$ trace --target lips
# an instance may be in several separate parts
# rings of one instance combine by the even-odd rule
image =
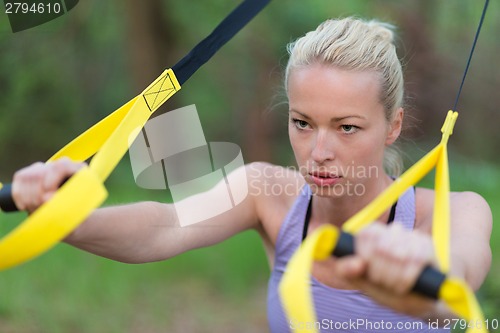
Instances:
[[[309,174],[316,177],[325,178],[338,178],[340,177],[333,173],[332,173],[316,171],[312,171],[314,172],[310,172]]]
[[[339,182],[342,177],[332,173],[324,172],[314,171],[309,173],[310,178],[312,182],[318,186],[330,186],[334,185]]]

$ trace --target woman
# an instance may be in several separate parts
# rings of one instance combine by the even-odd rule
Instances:
[[[249,194],[243,202],[231,210],[196,225],[180,227],[173,204],[146,202],[99,209],[64,241],[98,255],[129,263],[141,263],[166,259],[192,249],[217,243],[241,231],[255,229],[262,236],[272,269],[268,298],[268,316],[272,332],[286,332],[294,327],[308,323],[287,322],[278,299],[277,289],[287,262],[304,238],[322,224],[328,223],[341,227],[346,220],[364,207],[392,183],[398,172],[389,170],[394,161],[387,160],[387,151],[400,135],[403,121],[403,81],[401,65],[396,55],[391,27],[383,23],[349,18],[327,21],[289,46],[290,59],[286,71],[285,83],[289,100],[289,137],[299,167],[298,171],[263,163],[253,163],[233,173],[230,177],[239,177],[246,172]],[[415,332],[431,332],[428,323],[454,316],[440,303],[409,293],[423,267],[436,261],[430,235],[431,231],[434,191],[421,188],[411,188],[401,197],[396,206],[386,212],[356,237],[356,255],[340,259],[331,259],[314,265],[312,278],[313,292],[320,327],[323,331],[372,332],[374,323],[382,331]],[[477,193],[451,193],[452,229],[451,240],[451,274],[466,280],[473,289],[479,288],[488,272],[491,260],[489,241],[493,219],[488,205]],[[33,210],[50,197],[62,179],[75,170],[75,165],[66,160],[48,164],[38,164],[18,172],[14,179],[13,194],[19,208]],[[347,325],[348,321],[357,321],[358,326]]]

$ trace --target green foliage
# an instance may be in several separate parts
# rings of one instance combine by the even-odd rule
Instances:
[[[252,145],[265,145],[272,155],[256,154],[247,156],[248,160],[267,159],[277,163],[289,163],[285,124],[279,113],[287,111],[285,107],[272,107],[285,98],[278,97],[281,85],[282,69],[286,62],[285,45],[328,18],[351,15],[387,20],[398,25],[401,39],[399,53],[406,65],[409,115],[421,120],[418,134],[413,131],[411,136],[419,140],[436,134],[447,110],[451,107],[480,14],[481,4],[477,2],[412,0],[395,1],[379,0],[366,1],[312,0],[308,1],[275,1],[197,74],[164,110],[195,103],[200,111],[207,138],[232,141],[241,145],[245,154],[246,149],[257,151]],[[3,21],[0,39],[0,57],[0,154],[8,160],[0,170],[0,177],[9,179],[12,172],[32,161],[45,159],[76,135],[136,95],[133,70],[130,66],[136,50],[132,44],[130,32],[136,15],[126,12],[126,3],[89,1],[79,5],[59,21],[17,34],[9,33]],[[494,144],[499,140],[496,128],[496,106],[500,102],[494,88],[500,84],[495,55],[500,51],[496,32],[500,29],[498,3],[492,1],[459,107],[461,114],[457,126],[457,134],[450,143],[463,154],[492,161],[498,160]],[[212,2],[193,0],[187,5],[182,1],[149,1],[160,4],[160,12],[152,24],[154,31],[162,31],[162,25],[176,37],[166,46],[162,36],[141,36],[133,41],[153,39],[156,46],[166,47],[174,60],[178,59],[212,30],[224,15],[236,5],[237,1],[221,0]],[[261,141],[252,140],[254,126],[261,126],[266,133]],[[148,54],[142,54],[144,67],[150,66]],[[260,113],[259,117],[250,117],[254,112]],[[252,126],[256,119],[263,123]],[[163,63],[164,68],[174,63]]]
[[[213,327],[221,327],[221,331],[229,331],[241,324],[248,332],[267,331],[265,315],[265,292],[269,270],[262,245],[256,233],[246,232],[214,247],[192,251],[165,262],[137,265],[122,264],[88,254],[62,244],[36,259],[20,266],[0,273],[0,332],[94,332],[163,332],[168,328],[169,332],[213,332]],[[452,168],[453,190],[473,190],[483,194],[491,205],[494,217],[500,214],[500,194],[489,184],[480,181],[472,186],[466,181],[482,170],[494,179],[500,178],[500,172],[491,167],[453,163]],[[491,244],[494,258],[491,272],[478,295],[487,319],[498,319],[500,285],[498,281],[500,262],[500,230],[494,226]],[[123,181],[128,172],[122,167],[111,180],[109,189],[111,196],[106,205],[142,200],[168,201],[168,195],[161,191],[148,191],[137,189],[131,182]],[[26,216],[22,213],[1,216],[0,235],[5,235]],[[432,176],[425,180],[423,185],[432,185]]]

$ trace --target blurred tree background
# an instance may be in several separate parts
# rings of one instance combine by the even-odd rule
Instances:
[[[352,15],[389,21],[398,26],[398,52],[405,65],[407,130],[400,144],[409,166],[440,140],[440,128],[448,109],[452,108],[484,2],[479,0],[349,0],[276,0],[183,86],[182,90],[162,107],[161,112],[196,103],[207,141],[230,141],[240,145],[246,162],[261,160],[291,166],[295,163],[287,138],[287,108],[282,83],[283,69],[287,62],[286,45],[328,18]],[[6,15],[0,12],[0,155],[3,159],[0,169],[0,179],[8,181],[16,170],[35,161],[46,159],[69,141],[140,92],[166,67],[171,67],[199,41],[208,34],[223,17],[238,4],[240,0],[145,0],[102,1],[86,0],[60,19],[14,35],[10,30]],[[33,262],[0,274],[0,332],[193,332],[232,331],[247,332],[266,331],[265,307],[265,288],[268,272],[266,260],[256,235],[244,234],[213,249],[198,250],[165,263],[136,266],[125,265],[94,257],[62,245]],[[500,52],[500,3],[492,0],[458,107],[460,114],[454,136],[450,139],[452,190],[478,190],[490,203],[495,215],[500,208],[500,199],[495,188],[500,181],[498,146],[500,135],[498,128],[500,96],[500,74],[498,59]],[[129,163],[126,157],[107,183],[111,194],[108,203],[147,199],[166,200],[166,194],[152,193],[135,187]],[[500,286],[490,276],[481,295],[488,317],[500,319],[497,305]],[[23,218],[22,214],[1,218],[0,231],[3,236]],[[499,258],[494,258],[491,276],[500,275]],[[496,229],[491,243],[494,253],[499,252],[495,240],[500,237]]]

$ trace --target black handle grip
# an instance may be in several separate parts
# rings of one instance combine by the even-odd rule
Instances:
[[[5,184],[0,190],[0,209],[5,212],[14,212],[19,210],[16,205],[13,199],[12,194],[12,189],[11,184]]]
[[[12,185],[10,184],[5,184],[0,190],[0,209],[4,212],[14,212],[19,211],[19,210],[14,201],[12,195]],[[64,185],[70,178],[71,177],[68,177],[63,180],[59,186],[60,187]]]
[[[427,265],[420,274],[412,290],[413,291],[433,299],[438,299],[439,291],[441,286],[446,278],[444,274],[430,265]],[[345,232],[341,232],[341,233],[336,246],[331,254],[337,257],[341,257],[354,254],[354,236]]]

